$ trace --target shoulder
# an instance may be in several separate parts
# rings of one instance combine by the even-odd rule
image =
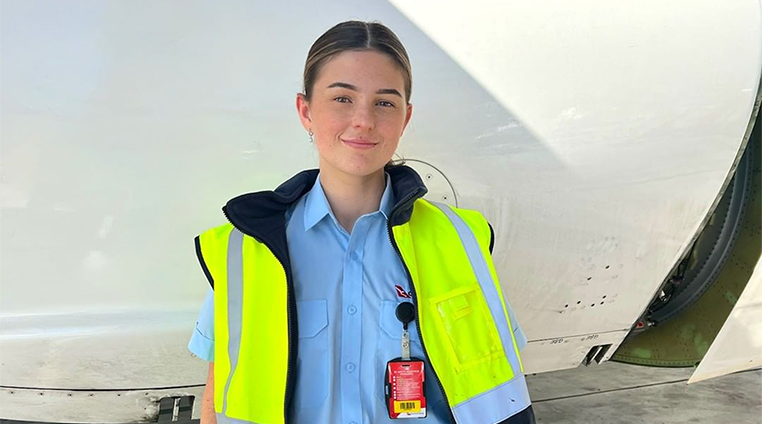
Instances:
[[[208,228],[197,235],[196,238],[197,241],[210,242],[217,239],[227,238],[233,229],[233,225],[229,223],[225,223],[214,227]]]
[[[224,266],[224,259],[229,236],[233,229],[232,224],[228,223],[205,230],[195,237],[195,251],[200,265],[212,288],[214,287],[215,276],[220,272],[220,268]]]
[[[483,214],[479,210],[457,207],[437,202],[428,201],[420,198],[417,203],[421,203],[421,207],[431,210],[437,210],[443,213],[438,216],[445,216],[455,225],[457,224],[452,220],[462,220],[474,234],[479,242],[489,246],[489,252],[493,250],[495,234],[492,226]]]
[[[442,217],[442,214],[451,220],[460,218],[462,220],[473,229],[483,227],[482,230],[487,230],[490,225],[484,215],[479,210],[458,207],[447,204],[425,200],[426,199],[418,199],[416,202],[416,208],[422,211],[425,209],[429,213],[434,212],[433,216]],[[433,211],[439,211],[440,213]]]

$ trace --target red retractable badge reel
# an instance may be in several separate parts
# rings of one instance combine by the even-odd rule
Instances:
[[[427,414],[425,393],[424,388],[425,372],[423,360],[410,357],[410,345],[408,325],[415,318],[415,308],[411,302],[402,302],[396,309],[396,316],[403,324],[402,349],[402,356],[387,362],[385,374],[385,396],[389,417],[393,419],[408,418],[425,418]]]

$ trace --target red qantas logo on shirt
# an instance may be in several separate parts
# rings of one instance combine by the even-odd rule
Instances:
[[[404,288],[403,287],[399,285],[395,285],[395,289],[398,296],[398,297],[402,298],[406,298],[410,299],[412,293],[410,292],[406,292]]]

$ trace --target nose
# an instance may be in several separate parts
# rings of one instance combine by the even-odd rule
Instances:
[[[355,129],[366,131],[371,131],[374,127],[374,119],[372,105],[371,107],[360,105],[355,108],[352,121],[352,124]]]

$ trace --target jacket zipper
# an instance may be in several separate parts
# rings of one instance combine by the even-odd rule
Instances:
[[[425,359],[430,364],[434,377],[441,392],[446,405],[451,423],[456,424],[456,421],[451,409],[448,399],[441,382],[429,358],[423,339],[419,322],[419,310],[417,296],[411,274],[404,260],[393,235],[391,222],[399,207],[409,201],[416,193],[413,193],[398,203],[393,209],[387,222],[387,228],[389,239],[394,249],[401,261],[406,272],[411,289],[413,302],[416,310],[416,317],[415,322],[417,331]]]
[[[287,376],[284,403],[284,424],[288,424],[288,400],[292,389],[291,368],[292,357],[291,352],[292,352],[293,330],[292,321],[294,314],[291,308],[291,285],[289,280],[289,276],[286,272],[286,268],[281,258],[274,254],[273,249],[265,244],[277,259],[286,276],[287,286],[287,298],[286,296],[288,319],[288,329]],[[240,232],[256,239],[260,242],[264,244],[262,241],[236,227],[231,220],[228,215],[226,208],[223,208],[223,213],[230,224]]]

